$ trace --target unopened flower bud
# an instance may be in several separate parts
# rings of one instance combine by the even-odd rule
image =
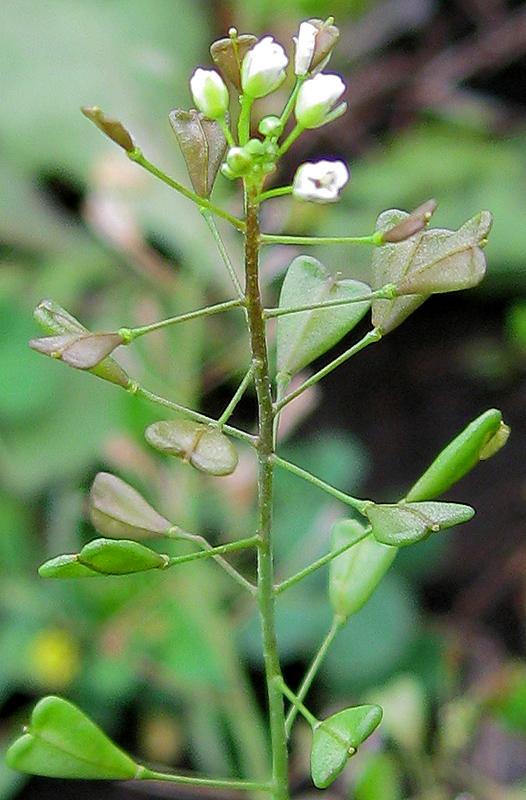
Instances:
[[[225,77],[230,80],[238,91],[242,92],[241,79],[241,64],[246,53],[257,41],[257,37],[250,34],[243,34],[238,36],[237,31],[232,27],[229,32],[229,38],[223,38],[214,42],[210,47],[210,51],[213,61]]]
[[[315,18],[302,22],[299,27],[298,36],[293,38],[296,44],[295,61],[295,75],[300,76],[310,74],[325,67],[329,60],[333,48],[339,36],[339,29],[331,23],[334,19],[330,18],[325,22]]]
[[[229,101],[228,89],[217,71],[197,68],[194,72],[190,79],[190,89],[195,103],[199,110],[207,117],[212,120],[224,117],[228,109]]]
[[[296,120],[301,127],[308,129],[320,127],[336,118],[345,112],[347,105],[343,102],[336,106],[335,105],[345,91],[346,87],[341,77],[336,74],[319,73],[314,77],[306,81],[300,87],[296,101],[295,110]]]
[[[321,204],[332,203],[338,200],[341,191],[348,181],[350,176],[346,165],[340,161],[330,161],[323,160],[314,163],[306,162],[299,167],[295,175],[293,183],[293,195],[298,199]]]
[[[282,124],[280,119],[275,116],[271,115],[262,118],[259,124],[258,129],[259,133],[265,137],[274,135],[279,136],[281,132],[282,128]]]
[[[276,42],[271,36],[266,36],[255,44],[244,56],[241,68],[241,78],[242,90],[244,94],[254,99],[268,95],[282,84],[286,76],[285,69],[288,64],[288,58],[282,46]]]
[[[89,119],[105,134],[128,153],[132,152],[136,148],[130,134],[120,121],[107,117],[97,106],[89,107],[84,105],[81,109],[82,113]]]
[[[253,158],[244,148],[236,146],[229,149],[226,158],[226,164],[222,166],[222,170],[227,177],[237,178],[247,173],[250,169],[253,163]],[[228,167],[228,172],[224,169]]]

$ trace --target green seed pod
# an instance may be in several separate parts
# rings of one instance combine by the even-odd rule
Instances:
[[[90,518],[97,531],[107,537],[119,539],[142,539],[166,536],[171,526],[170,522],[153,509],[138,492],[119,478],[109,473],[99,472],[95,478],[90,493]]]
[[[9,747],[5,759],[10,768],[27,773],[58,778],[128,780],[140,777],[145,768],[132,761],[130,756],[115,745],[95,723],[73,704],[59,697],[49,696],[40,700],[33,710],[29,724],[24,729],[24,734]]]
[[[418,480],[407,494],[405,499],[409,502],[425,500],[431,500],[440,495],[459,480],[477,464],[479,460],[487,459],[496,453],[506,442],[509,435],[510,429],[502,420],[502,413],[496,409],[489,409],[474,420],[440,453],[430,466]]]
[[[100,573],[96,572],[78,561],[78,554],[63,554],[47,561],[39,567],[38,572],[41,577],[48,578],[72,578],[99,577]]]
[[[456,503],[428,502],[414,502],[408,503],[402,501],[396,504],[372,504],[364,511],[372,526],[372,534],[377,541],[386,545],[397,547],[413,544],[426,538],[432,533],[448,528],[466,521],[472,518],[475,512],[470,506]]]
[[[356,326],[370,307],[370,301],[366,300],[326,308],[304,311],[283,315],[278,318],[277,333],[277,367],[280,380],[286,381],[318,357],[326,352]],[[349,279],[335,280],[316,259],[306,256],[299,256],[292,261],[284,279],[279,301],[279,308],[294,308],[328,301],[347,300],[367,294],[371,288],[364,283]]]
[[[156,552],[135,541],[120,540],[118,541],[102,538],[94,540],[83,547],[78,556],[79,562],[90,569],[105,575],[123,575],[155,569],[164,568],[169,564],[169,557]]]
[[[314,726],[311,752],[311,776],[316,787],[322,789],[327,788],[341,772],[347,761],[356,751],[359,746],[369,737],[379,724],[383,713],[381,707],[376,705],[362,705],[341,711],[318,723]]]
[[[329,597],[335,616],[346,619],[364,606],[393,562],[398,548],[380,543],[370,534],[353,545],[352,542],[363,535],[364,529],[361,523],[352,519],[342,519],[335,524],[332,531],[332,551],[337,551],[347,544],[350,548],[331,561],[329,575]]]
[[[236,468],[238,461],[237,452],[229,439],[219,431],[206,425],[186,420],[171,420],[152,423],[145,431],[145,438],[149,444],[164,453],[180,457],[204,473],[216,476],[230,475]]]

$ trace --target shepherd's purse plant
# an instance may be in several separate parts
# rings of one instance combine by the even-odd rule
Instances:
[[[149,162],[123,125],[92,106],[82,112],[123,149],[128,158],[187,198],[204,217],[216,242],[232,286],[232,295],[219,303],[145,326],[93,333],[52,300],[42,300],[34,314],[47,335],[29,342],[36,350],[113,383],[139,400],[159,404],[168,417],[151,423],[144,434],[150,446],[210,476],[229,476],[239,464],[236,442],[251,449],[257,464],[257,526],[243,538],[214,546],[199,532],[187,531],[155,510],[133,487],[106,471],[97,474],[90,493],[90,519],[99,536],[76,553],[59,555],[39,567],[42,578],[81,579],[168,569],[201,558],[214,559],[259,610],[267,697],[270,764],[268,774],[247,779],[181,774],[140,764],[113,743],[83,712],[63,697],[49,696],[39,700],[23,733],[10,747],[6,762],[15,769],[34,774],[65,778],[156,780],[266,794],[274,800],[286,800],[289,795],[288,739],[298,714],[312,727],[310,767],[313,784],[321,790],[329,786],[381,722],[382,710],[377,704],[352,705],[320,720],[306,707],[307,695],[328,648],[349,618],[367,602],[402,547],[413,545],[442,530],[469,520],[475,512],[470,506],[435,499],[476,465],[502,447],[509,432],[498,410],[490,409],[471,422],[436,458],[403,498],[389,504],[352,496],[280,456],[279,425],[281,412],[303,393],[364,348],[379,343],[432,294],[468,289],[480,283],[487,269],[483,250],[493,220],[489,211],[481,211],[455,231],[427,227],[437,204],[432,199],[410,212],[390,208],[379,215],[374,232],[364,236],[312,237],[266,233],[260,229],[260,210],[268,199],[289,195],[299,202],[326,204],[337,202],[350,177],[344,161],[326,159],[299,165],[290,186],[266,188],[282,157],[305,130],[326,126],[346,111],[344,80],[326,69],[339,32],[332,19],[302,21],[294,41],[294,86],[282,109],[260,119],[255,136],[252,110],[257,101],[281,89],[290,63],[284,48],[270,36],[239,35],[235,29],[210,47],[215,69],[197,67],[189,81],[195,109],[171,111],[170,122],[188,169],[192,190],[180,184]],[[244,316],[251,357],[239,387],[217,420],[150,392],[113,360],[113,351],[155,331],[201,317],[229,313]],[[275,470],[284,470],[319,488],[348,508],[348,514],[335,524],[325,555],[278,583],[274,577],[273,490]],[[276,641],[275,598],[311,574],[328,567],[332,625],[299,686],[291,687],[284,680]],[[296,256],[286,271],[277,307],[268,307],[260,289],[260,252],[273,244],[303,246],[318,244],[370,246],[372,253],[371,284],[329,273],[319,261],[307,255]],[[244,214],[237,218],[209,198],[218,173],[243,186]],[[370,330],[322,368],[305,374],[304,369],[352,331],[371,310]],[[240,277],[216,226],[216,217],[228,222],[244,239],[244,276]],[[246,431],[229,423],[237,404],[251,386],[257,396],[257,425]],[[176,557],[161,553],[147,544],[152,538],[189,542],[192,551]],[[239,571],[227,558],[240,549],[253,554],[255,569]],[[270,322],[276,326],[275,342],[269,335]]]

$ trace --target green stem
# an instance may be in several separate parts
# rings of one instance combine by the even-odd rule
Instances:
[[[200,211],[211,232],[232,282],[239,298],[244,300],[244,294],[240,283],[233,265],[222,240],[211,212],[205,208],[201,208]]]
[[[289,185],[268,190],[259,195],[257,199],[259,203],[261,203],[271,198],[283,196],[292,194],[293,189],[292,185]]]
[[[235,408],[241,399],[253,378],[253,367],[251,366],[245,375],[234,395],[229,403],[217,421],[217,426],[220,431],[232,414]]]
[[[294,694],[283,680],[280,680],[280,686],[281,690],[286,697],[291,701],[292,705],[296,712],[300,712],[309,723],[313,727],[317,725],[319,721],[303,704],[299,698]]]
[[[351,543],[347,543],[341,547],[332,551],[321,557],[302,570],[283,581],[275,586],[275,594],[279,594],[297,583],[337,557],[368,536],[370,532],[370,528],[365,528],[362,534],[354,539]]]
[[[303,76],[297,76],[296,83],[284,108],[280,117],[281,129],[283,130],[294,107],[297,95],[300,88],[302,84],[310,75]]]
[[[128,153],[128,157],[133,161],[137,163],[147,171],[184,196],[195,203],[201,208],[207,209],[214,214],[221,217],[231,223],[237,230],[244,231],[245,227],[244,222],[225,211],[221,208],[211,203],[208,199],[203,197],[188,189],[181,184],[170,177],[146,159],[139,147]]]
[[[347,298],[320,302],[290,307],[282,307],[265,309],[264,313],[267,318],[274,318],[282,316],[305,311],[318,310],[348,305],[354,303],[372,301],[376,299],[394,299],[395,284],[387,284],[377,290]]]
[[[236,143],[233,137],[229,126],[226,119],[226,115],[223,117],[217,118],[217,122],[218,122],[223,132],[230,148],[236,145]]]
[[[259,791],[272,793],[272,788],[268,783],[240,780],[201,778],[191,776],[163,773],[143,767],[135,779],[142,780],[155,780],[184,785],[224,789],[238,790],[250,792]]]
[[[253,98],[243,94],[240,99],[240,112],[238,122],[238,137],[240,145],[242,146],[246,145],[250,137],[250,113],[253,102]]]
[[[166,566],[170,567],[204,558],[212,558],[218,562],[231,576],[238,584],[242,585],[244,589],[248,589],[253,596],[256,592],[256,588],[251,582],[247,580],[233,567],[226,560],[221,558],[221,554],[249,548],[256,546],[259,540],[257,536],[255,536],[218,546],[214,547],[203,537],[199,535],[186,534],[186,536],[176,535],[172,538],[182,538],[199,544],[203,549],[198,552],[180,556],[171,557]]]
[[[272,780],[274,800],[288,800],[288,759],[283,698],[278,681],[282,677],[275,628],[275,613],[272,528],[273,480],[273,426],[274,418],[266,336],[266,327],[259,284],[259,227],[257,197],[260,188],[251,190],[245,187],[246,220],[245,263],[247,314],[256,392],[258,403],[258,528],[258,601],[262,628],[263,648],[268,701],[272,760]]]
[[[217,421],[207,416],[155,394],[136,383],[134,383],[131,389],[131,393],[140,398],[155,403],[178,413],[194,421],[217,427]],[[226,434],[243,441],[253,447],[257,447],[258,443],[257,437],[240,430],[231,426],[224,425],[223,430]]]
[[[131,328],[123,327],[118,330],[118,333],[123,336],[124,340],[123,344],[128,344],[139,337],[154,331],[177,324],[202,317],[209,316],[224,312],[243,305],[242,299],[227,301],[203,308],[192,312],[188,312],[171,318],[164,319],[146,326]]]
[[[306,695],[332,642],[343,625],[344,621],[334,616],[331,627],[329,631],[317,652],[308,670],[303,679],[296,696],[298,701],[302,702]],[[289,736],[295,719],[299,710],[294,703],[287,713],[286,722],[286,730],[287,736]]]
[[[313,375],[302,384],[279,401],[275,406],[275,410],[278,412],[308,388],[318,382],[331,372],[353,356],[369,345],[378,342],[382,337],[381,331],[374,329],[370,331],[358,342]]]
[[[378,233],[365,236],[343,237],[317,237],[268,234],[261,233],[260,238],[261,244],[279,244],[302,245],[335,245],[364,244],[369,245],[380,246],[384,243],[379,239]]]
[[[371,505],[371,501],[357,499],[335,488],[298,466],[281,458],[274,453],[272,460],[275,465],[280,467],[303,479],[326,492],[326,493],[357,510],[360,514],[364,514],[365,509]]]
[[[280,158],[291,146],[294,142],[301,134],[305,129],[297,123],[293,129],[280,147],[278,153],[278,158]]]

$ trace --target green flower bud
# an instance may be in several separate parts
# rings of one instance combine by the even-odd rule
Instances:
[[[206,117],[213,120],[225,117],[228,110],[229,102],[229,96],[227,88],[218,72],[214,70],[206,70],[201,68],[197,68],[192,75],[190,79],[190,88],[195,104]]]
[[[241,68],[241,80],[242,90],[244,94],[254,99],[268,95],[279,87],[284,81],[286,76],[285,69],[288,64],[288,58],[282,46],[275,42],[271,36],[266,36],[257,42],[244,56]]]

